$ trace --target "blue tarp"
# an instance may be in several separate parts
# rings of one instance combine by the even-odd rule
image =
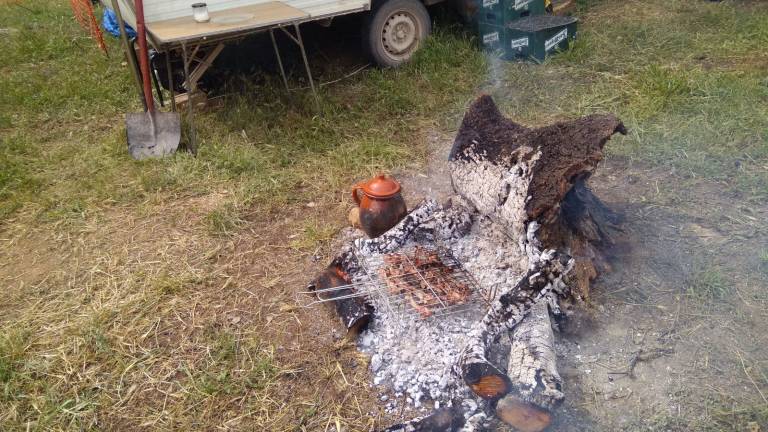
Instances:
[[[108,8],[104,9],[102,24],[105,31],[116,37],[120,37],[120,33],[118,21],[115,12]],[[135,38],[136,34],[135,30],[126,24],[126,33],[129,38]]]

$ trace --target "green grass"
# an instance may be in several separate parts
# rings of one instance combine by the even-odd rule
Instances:
[[[244,222],[239,216],[237,209],[233,203],[227,203],[219,208],[213,210],[207,214],[205,218],[210,232],[217,235],[228,235],[234,232],[237,228],[242,226]]]
[[[66,1],[31,2],[29,9],[4,5],[2,25],[20,30],[9,38],[4,71],[9,77],[0,83],[0,112],[4,112],[0,140],[0,218],[7,219],[20,212],[48,221],[87,219],[108,206],[135,203],[163,194],[201,195],[232,184],[237,189],[238,207],[261,206],[268,209],[305,198],[296,189],[317,194],[339,188],[355,176],[395,167],[424,157],[418,146],[418,132],[428,117],[452,108],[458,110],[484,70],[484,57],[472,47],[471,41],[452,30],[440,30],[414,63],[397,71],[370,69],[339,85],[324,88],[321,94],[322,113],[313,112],[308,92],[287,96],[277,80],[268,79],[265,86],[255,87],[242,78],[222,110],[196,116],[200,150],[197,158],[183,153],[161,161],[133,162],[125,152],[122,113],[139,110],[127,70],[119,63],[119,44],[109,39],[112,58],[101,56],[72,19]],[[226,231],[234,227],[215,214],[210,217],[213,231]]]
[[[314,394],[315,383],[284,395],[275,383],[294,359],[276,359],[273,342],[262,340],[274,315],[260,315],[271,303],[257,303],[242,316],[258,315],[247,328],[219,318],[221,298],[238,296],[239,271],[218,268],[216,259],[246,224],[270,225],[261,215],[312,200],[320,206],[333,205],[352,180],[383,170],[419,163],[426,155],[422,134],[437,118],[458,116],[485,71],[485,58],[457,27],[441,26],[415,61],[400,70],[369,69],[320,91],[322,112],[315,112],[308,90],[286,94],[276,76],[234,77],[223,108],[196,116],[199,152],[196,158],[183,151],[163,160],[133,162],[126,150],[123,114],[140,110],[127,68],[122,66],[118,43],[107,36],[111,57],[102,56],[72,18],[68,2],[61,0],[0,3],[0,28],[15,29],[0,36],[4,49],[0,87],[0,227],[10,238],[29,229],[55,237],[30,248],[35,255],[56,247],[64,250],[45,260],[52,263],[41,279],[25,284],[31,263],[18,272],[1,265],[2,279],[10,287],[0,309],[9,313],[0,320],[0,430],[73,430],[143,428],[205,429],[245,414],[255,429],[293,427],[297,422],[286,413],[285,400]],[[297,221],[297,236],[284,242],[290,250],[311,251],[330,240],[339,224],[317,219]],[[314,431],[332,408],[337,415],[345,410],[301,401],[302,424]],[[338,355],[321,352],[308,369],[325,368],[326,380],[335,375]],[[177,216],[135,230],[129,224],[170,213]],[[266,289],[277,290],[281,275],[269,275]],[[122,224],[131,235],[101,238],[107,230],[123,233]],[[268,301],[293,302],[278,292]],[[244,282],[247,291],[260,291]]]
[[[570,51],[552,59],[544,68],[526,65],[509,67],[504,72],[505,81],[516,83],[513,89],[491,90],[505,100],[507,112],[523,121],[534,122],[597,112],[615,112],[631,130],[628,138],[613,140],[608,147],[609,154],[626,157],[655,166],[666,167],[684,180],[708,179],[720,182],[741,193],[748,202],[760,202],[768,196],[768,144],[768,82],[764,73],[768,63],[768,12],[765,2],[733,2],[711,3],[675,1],[619,2],[592,1],[580,3],[581,26],[578,40]]]
[[[465,105],[480,90],[489,91],[508,114],[523,123],[538,124],[595,112],[615,112],[632,132],[609,143],[608,153],[673,173],[675,193],[685,200],[688,185],[706,178],[738,194],[746,204],[763,203],[768,195],[768,78],[768,3],[748,1],[579,1],[580,35],[572,49],[541,65],[489,61],[459,27],[442,22],[414,62],[398,70],[370,69],[320,90],[321,112],[315,112],[308,92],[284,93],[276,76],[233,77],[223,108],[196,115],[200,154],[179,153],[163,160],[133,162],[125,149],[124,113],[140,110],[129,74],[122,64],[116,41],[108,38],[112,56],[103,57],[71,17],[68,2],[57,0],[0,3],[0,33],[4,54],[0,64],[0,224],[4,241],[0,271],[5,296],[0,305],[0,417],[1,430],[180,429],[324,430],[339,420],[351,430],[369,430],[365,413],[345,395],[355,395],[337,373],[351,374],[352,361],[341,366],[345,353],[279,327],[306,320],[308,315],[294,314],[292,293],[311,276],[297,273],[297,265],[321,245],[328,245],[341,222],[348,184],[375,172],[420,164],[426,155],[425,133],[435,128],[444,132],[456,129]],[[729,269],[703,266],[690,277],[687,294],[700,301],[713,302],[729,295]],[[724,409],[716,424],[743,424],[745,420],[765,421],[764,409],[743,413]],[[294,218],[285,233],[269,231],[284,214]],[[296,348],[306,359],[284,351],[297,340],[311,345]],[[684,430],[690,419],[672,419],[669,424]],[[222,423],[249,414],[243,425]],[[759,265],[768,268],[765,251]]]
[[[709,266],[695,271],[688,282],[687,294],[695,298],[700,301],[707,302],[722,300],[726,298],[726,296],[732,292],[732,283],[722,271],[716,267]]]

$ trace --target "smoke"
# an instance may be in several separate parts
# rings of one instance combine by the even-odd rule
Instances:
[[[505,62],[497,52],[486,52],[485,56],[486,56],[488,68],[487,76],[487,92],[492,93],[501,88],[504,80],[504,66]]]

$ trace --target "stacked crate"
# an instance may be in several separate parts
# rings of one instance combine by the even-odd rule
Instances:
[[[567,49],[569,41],[575,38],[576,18],[546,15],[545,0],[464,0],[464,14],[478,34],[480,42],[486,50],[497,53],[501,57],[507,59],[530,58],[540,62],[549,54],[559,49]]]
[[[575,39],[578,19],[568,16],[563,16],[541,15],[543,16],[529,17],[515,21],[507,25],[505,29],[509,42],[504,53],[506,59],[520,58],[531,59],[538,62],[543,62],[547,56],[559,50],[567,49],[571,40]]]
[[[477,11],[472,18],[472,24],[477,30],[481,42],[486,50],[493,51],[499,50],[503,52],[507,44],[507,38],[506,25],[522,18],[543,15],[545,11],[544,0],[477,0],[476,7]]]

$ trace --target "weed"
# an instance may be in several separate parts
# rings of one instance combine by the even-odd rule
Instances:
[[[759,253],[759,268],[763,273],[768,275],[768,249],[766,249]]]
[[[151,285],[156,292],[162,296],[175,296],[180,294],[186,287],[200,282],[200,279],[192,275],[181,275],[169,274],[166,272],[162,272],[151,281]]]
[[[301,233],[291,240],[291,247],[304,250],[315,248],[321,244],[329,242],[334,236],[338,230],[336,226],[324,224],[316,220],[307,220]]]
[[[720,300],[724,299],[731,291],[731,283],[718,267],[706,267],[696,271],[690,279],[687,288],[687,294],[702,301],[708,302]]]
[[[240,218],[235,205],[231,203],[228,203],[210,212],[205,216],[210,232],[216,235],[227,235],[233,233],[238,227],[242,225],[244,221]]]
[[[27,348],[28,333],[16,330],[0,333],[0,384],[5,385],[9,383],[12,379],[22,361],[25,352]]]

